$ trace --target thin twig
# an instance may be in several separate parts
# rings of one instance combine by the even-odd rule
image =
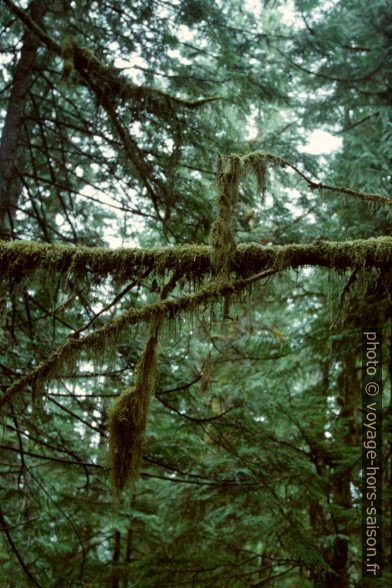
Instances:
[[[9,531],[9,526],[6,521],[4,517],[3,512],[0,505],[0,520],[1,528],[5,535],[10,546],[18,561],[26,575],[33,584],[39,588],[43,588],[42,586],[31,573],[27,565],[22,557],[13,540]]]
[[[277,272],[279,270],[271,269],[240,280],[226,281],[218,280],[211,282],[194,293],[175,299],[165,300],[149,305],[142,309],[130,309],[98,329],[82,338],[69,337],[66,342],[52,353],[49,357],[30,372],[17,380],[7,389],[0,401],[0,408],[12,399],[15,394],[22,392],[27,385],[46,379],[51,375],[55,375],[65,362],[73,359],[82,349],[98,347],[102,349],[110,339],[117,336],[130,326],[139,322],[148,320],[152,318],[174,318],[178,313],[189,310],[203,304],[219,300],[228,295],[239,295],[250,283]]]

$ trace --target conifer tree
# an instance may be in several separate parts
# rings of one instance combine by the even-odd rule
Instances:
[[[390,332],[390,281],[392,242],[389,217],[390,73],[388,59],[391,25],[387,3],[297,1],[294,8],[283,2],[233,3],[194,0],[141,2],[32,0],[31,4],[2,0],[0,13],[2,68],[0,166],[0,257],[2,318],[0,415],[4,433],[0,446],[3,475],[0,518],[3,533],[0,553],[6,585],[67,586],[333,586],[341,588],[360,584],[360,330],[370,322]],[[307,136],[322,129],[342,138],[342,147],[335,153],[318,156],[307,152]],[[384,577],[388,582],[391,553],[387,535],[384,540]],[[390,518],[390,495],[385,493],[384,521]],[[386,484],[391,478],[386,446]]]

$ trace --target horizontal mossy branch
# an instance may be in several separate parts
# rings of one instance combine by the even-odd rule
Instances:
[[[193,244],[149,249],[135,248],[124,248],[112,250],[103,248],[40,243],[27,241],[0,241],[0,276],[16,284],[31,278],[40,271],[83,276],[87,273],[99,280],[111,275],[116,281],[124,281],[140,276],[146,271],[159,275],[175,270],[178,275],[187,277],[196,281],[211,273],[211,246]],[[298,268],[302,266],[319,266],[339,270],[350,268],[373,267],[383,269],[392,268],[392,237],[382,237],[349,241],[318,241],[308,244],[296,244],[263,246],[256,243],[238,244],[232,269],[237,277],[245,277],[267,268]]]
[[[42,271],[52,273],[84,275],[88,273],[98,279],[110,276],[117,281],[123,281],[136,277],[149,270],[158,275],[162,275],[171,270],[178,270],[179,275],[187,275],[191,278],[204,275],[210,267],[208,246],[190,245],[147,249],[137,248],[122,248],[113,250],[96,247],[79,246],[75,247],[61,244],[49,244],[26,241],[0,241],[0,276],[16,282],[24,281],[38,272]]]

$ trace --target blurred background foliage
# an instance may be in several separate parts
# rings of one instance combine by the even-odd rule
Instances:
[[[392,367],[390,273],[364,269],[356,273],[306,267],[283,272],[259,284],[230,307],[230,317],[224,321],[219,303],[167,322],[160,343],[158,380],[149,418],[142,472],[136,493],[116,508],[111,495],[107,422],[107,408],[132,381],[148,330],[143,325],[131,327],[110,353],[81,358],[76,367],[54,381],[33,386],[5,409],[0,446],[2,542],[0,546],[2,586],[110,587],[215,586],[327,587],[372,586],[361,578],[360,480],[361,326],[384,328],[385,427],[390,430],[390,396]],[[35,0],[17,3],[61,47],[69,38],[137,87],[161,90],[158,106],[141,92],[128,100],[77,66],[64,74],[62,58],[29,30],[8,0],[0,3],[0,194],[2,239],[107,247],[156,247],[189,243],[208,244],[209,228],[215,217],[216,164],[218,156],[262,150],[286,159],[315,181],[388,195],[390,181],[392,73],[391,66],[392,16],[387,1],[164,0],[104,1]],[[126,309],[154,301],[164,279],[149,274],[132,284],[98,283],[88,273],[77,282],[69,276],[42,276],[3,294],[0,373],[2,390],[53,352],[73,330],[97,328]],[[389,211],[341,194],[312,189],[288,168],[268,170],[266,194],[259,194],[252,179],[242,181],[234,228],[237,241],[277,245],[392,235]],[[384,435],[384,583],[391,582],[391,452]],[[197,109],[169,102],[164,95],[190,102],[217,97]],[[197,288],[195,283],[179,283],[174,296]]]

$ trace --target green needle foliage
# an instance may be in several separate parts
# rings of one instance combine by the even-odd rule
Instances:
[[[0,443],[0,558],[3,586],[150,588],[168,586],[345,588],[375,584],[361,578],[361,328],[383,328],[384,390],[391,387],[392,245],[390,182],[391,122],[391,10],[385,0],[320,2],[315,0],[236,2],[197,0],[88,1],[4,0],[0,9],[0,309],[0,419],[3,433]],[[391,584],[391,535],[390,398],[384,391],[383,584]]]

